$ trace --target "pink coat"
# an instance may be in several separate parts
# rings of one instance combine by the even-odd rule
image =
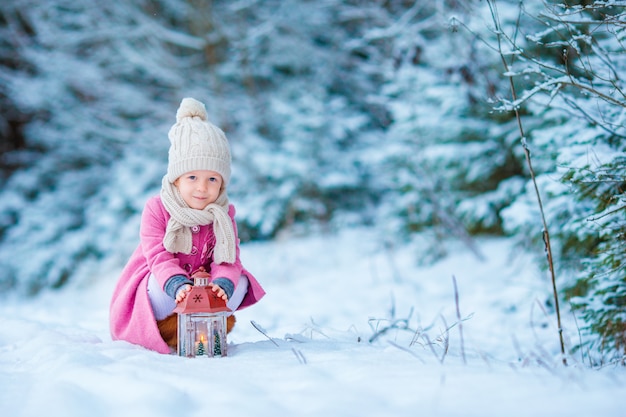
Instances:
[[[212,225],[192,227],[193,249],[191,254],[173,254],[165,250],[162,242],[170,215],[163,205],[159,195],[147,201],[141,220],[140,243],[126,265],[114,290],[110,306],[110,329],[113,340],[124,340],[161,353],[170,353],[170,349],[160,336],[147,291],[148,278],[152,272],[162,289],[169,277],[182,274],[188,276],[201,266],[206,266],[214,278],[222,277],[230,279],[236,287],[241,274],[248,276],[249,284],[247,293],[238,309],[242,309],[259,301],[265,293],[258,281],[242,266],[239,257],[239,244],[237,247],[235,263],[217,265],[212,260],[212,252],[215,240]],[[233,222],[236,240],[238,243],[234,206],[230,205],[229,214]]]

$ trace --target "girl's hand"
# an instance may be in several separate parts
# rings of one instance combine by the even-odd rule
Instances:
[[[211,290],[216,293],[217,296],[227,302],[228,300],[228,298],[224,290],[219,286],[213,283],[209,283],[209,287],[211,287]]]
[[[191,290],[192,289],[191,285],[187,284],[185,284],[178,289],[176,293],[176,298],[175,300],[177,304],[183,301]]]

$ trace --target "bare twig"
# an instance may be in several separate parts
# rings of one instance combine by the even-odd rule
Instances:
[[[583,346],[584,346],[581,332],[580,327],[578,324],[577,318],[575,314],[571,313],[573,318],[578,332],[579,344],[581,352],[581,363],[584,363],[585,359],[584,355]],[[570,303],[570,310],[573,311],[573,309]],[[590,368],[591,366],[591,361],[590,363]]]
[[[268,335],[266,331],[258,324],[255,321],[251,320],[251,323],[254,328],[261,333],[267,338],[277,347],[279,347],[278,343],[272,338]]]
[[[444,316],[440,315],[441,318],[444,324],[445,329],[438,338],[439,339],[443,342],[443,352],[441,362],[443,363],[444,360],[449,350],[449,331],[451,327],[448,327],[447,323]]]
[[[543,227],[542,234],[549,268],[551,276],[552,286],[556,312],[559,338],[563,364],[567,365],[565,354],[565,346],[563,338],[563,332],[560,314],[559,300],[556,282],[556,276],[554,267],[552,249],[550,241],[550,236],[541,197],[532,163],[530,152],[527,142],[518,106],[513,107],[519,130],[521,141],[529,171],[536,195]],[[498,50],[506,74],[509,74],[509,64],[506,59],[502,44],[503,31],[501,27],[495,0],[487,0],[495,27],[495,32],[498,44]],[[515,86],[513,76],[509,75],[508,78],[513,101],[517,101],[517,95]]]
[[[462,359],[464,364],[467,364],[464,347],[464,343],[463,330],[462,321],[460,312],[459,301],[459,296],[457,284],[454,274],[452,277],[454,288],[455,301],[457,318],[459,325],[460,342]]]
[[[301,364],[307,364],[307,360],[306,359],[301,351],[294,348],[292,348],[292,351],[298,360]]]
[[[586,220],[589,221],[596,221],[601,219],[606,216],[611,215],[621,210],[626,209],[626,205],[624,205],[602,214],[595,217],[591,217]]]
[[[427,363],[413,351],[405,347],[401,346],[394,342],[390,341],[389,340],[389,344],[412,355],[413,356],[417,359],[424,364]]]
[[[381,336],[385,334],[389,331],[394,329],[403,330],[414,331],[408,327],[408,318],[406,319],[397,319],[391,320],[389,325],[386,326],[379,330],[377,328],[375,333],[370,337],[369,342],[371,343]],[[370,327],[372,321],[375,321],[375,319],[370,319]],[[380,322],[380,320],[377,321]]]
[[[431,350],[431,351],[435,357],[439,360],[440,364],[442,364],[443,365],[445,357],[446,352],[444,350],[444,352],[440,358],[434,347],[434,343],[431,342],[427,334],[423,334],[424,335],[422,337],[426,340],[427,344]]]
[[[391,318],[387,320],[377,319],[370,319],[369,324],[372,329],[374,333],[369,339],[370,344],[375,341],[375,340],[389,331],[395,329],[402,330],[406,330],[414,332],[409,326],[409,322],[411,317],[413,313],[413,308],[411,308],[407,317],[402,319],[395,319],[395,303],[394,301],[390,312]],[[386,321],[390,323],[386,326],[379,329],[378,326],[382,321]],[[371,322],[376,322],[377,326],[373,326]]]

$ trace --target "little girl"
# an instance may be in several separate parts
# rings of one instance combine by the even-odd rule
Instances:
[[[239,258],[239,249],[234,206],[229,204],[226,190],[231,174],[231,157],[228,142],[222,130],[208,122],[205,106],[194,98],[184,98],[176,114],[176,122],[169,131],[170,145],[167,174],[163,177],[160,195],[149,199],[142,214],[139,245],[126,265],[114,290],[110,307],[110,329],[113,340],[124,340],[161,353],[170,353],[176,346],[174,309],[177,303],[183,300],[191,289],[193,276],[210,274],[212,291],[225,300],[232,311],[252,305],[261,299],[265,293],[258,281],[242,265]],[[229,320],[229,330],[234,323],[233,315]]]

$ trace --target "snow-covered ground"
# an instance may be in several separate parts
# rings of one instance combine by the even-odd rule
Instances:
[[[162,355],[123,342],[111,341],[108,331],[108,301],[119,270],[94,271],[93,285],[81,288],[72,287],[30,300],[7,299],[0,305],[0,409],[3,416],[93,416],[300,416],[560,416],[623,416],[626,412],[626,375],[622,367],[588,368],[572,356],[567,367],[561,365],[554,316],[542,307],[550,283],[527,258],[516,252],[508,241],[501,239],[479,241],[487,261],[481,262],[461,245],[451,250],[451,256],[432,266],[418,266],[418,246],[396,248],[382,243],[373,230],[352,230],[336,235],[281,239],[271,242],[242,245],[242,261],[265,286],[268,294],[259,304],[237,314],[238,324],[229,337],[229,357],[191,359]],[[564,316],[566,338],[575,339],[578,333],[570,313]],[[459,314],[455,300],[453,275],[458,283]],[[252,326],[251,320],[263,328],[272,341]],[[457,313],[463,320],[459,327]]]

